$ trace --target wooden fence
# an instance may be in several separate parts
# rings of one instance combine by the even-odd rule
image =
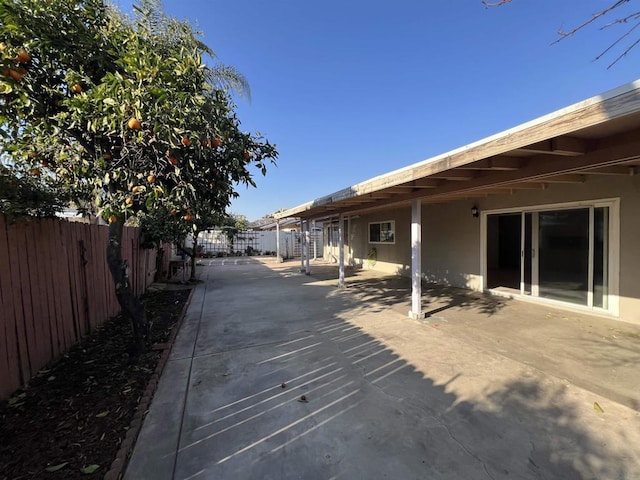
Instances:
[[[66,351],[103,322],[120,311],[114,287],[106,261],[106,252],[109,227],[54,219],[29,219],[11,223],[0,213],[0,399],[5,398],[26,382],[50,361]],[[156,250],[139,249],[139,229],[126,227],[123,236],[123,256],[129,263],[132,286],[136,294],[142,294],[154,279],[156,267]]]

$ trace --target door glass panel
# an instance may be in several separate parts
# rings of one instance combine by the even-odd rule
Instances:
[[[568,210],[548,211],[539,212],[539,296],[584,305],[588,303],[589,221],[589,208]]]
[[[532,236],[532,220],[533,214],[529,212],[524,214],[525,223],[525,227],[523,263],[523,280],[524,284],[523,286],[525,294],[530,295],[532,286],[532,265],[533,259]]]
[[[606,309],[608,306],[607,300],[608,296],[608,272],[609,240],[608,236],[609,228],[609,207],[600,207],[594,209],[594,255],[593,280],[594,284],[593,293],[593,306]]]
[[[494,289],[509,289],[520,290],[521,265],[521,213],[507,214],[488,215],[487,220],[487,288]]]

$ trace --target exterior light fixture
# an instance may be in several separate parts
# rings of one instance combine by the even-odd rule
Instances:
[[[479,210],[477,206],[475,205],[473,205],[471,209],[472,216],[475,218],[478,218],[479,216]]]

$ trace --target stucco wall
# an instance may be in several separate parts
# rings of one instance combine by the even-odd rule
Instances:
[[[372,214],[353,217],[350,218],[351,222],[350,234],[352,263],[366,269],[370,268],[381,272],[408,275],[410,271],[411,260],[410,237],[410,209],[405,208],[401,209],[387,210]],[[395,244],[369,244],[368,239],[369,222],[383,222],[391,220],[395,221]],[[375,248],[375,255],[371,250]]]
[[[474,201],[459,201],[446,204],[426,205],[422,208],[423,233],[423,275],[429,281],[441,284],[472,288],[478,290],[482,289],[482,283],[480,275],[480,220],[472,216],[471,209]]]
[[[509,195],[501,195],[473,200],[451,202],[446,204],[422,205],[423,239],[422,266],[425,279],[439,283],[475,289],[482,289],[480,239],[480,219],[471,216],[471,207],[475,204],[482,211],[599,199],[620,198],[620,258],[619,297],[620,319],[634,323],[640,324],[640,283],[637,279],[640,266],[640,177],[630,176],[589,176],[583,184],[554,184],[543,190],[521,190]],[[410,239],[410,206],[352,218],[349,233],[351,263],[384,272],[409,275],[411,262]],[[396,245],[367,244],[368,222],[396,220]],[[377,257],[374,262],[367,258],[372,247],[376,247]]]
[[[581,184],[563,184],[551,185],[547,190],[521,191],[513,195],[505,195],[480,199],[477,204],[481,210],[490,210],[515,207],[525,207],[545,204],[614,198],[620,198],[620,215],[619,220],[620,234],[619,305],[620,319],[630,322],[640,324],[640,282],[637,278],[640,271],[640,216],[638,212],[640,205],[640,176],[588,176],[586,182]]]

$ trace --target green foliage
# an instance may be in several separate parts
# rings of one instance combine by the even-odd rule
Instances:
[[[241,184],[254,186],[253,170],[265,174],[267,165],[275,160],[277,153],[274,146],[262,138],[242,131],[229,96],[216,82],[222,67],[211,68],[203,62],[203,57],[213,55],[188,24],[166,17],[156,1],[142,1],[133,20],[126,18],[100,0],[0,0],[0,36],[3,40],[0,55],[0,149],[11,158],[17,169],[26,172],[37,167],[56,189],[66,192],[77,203],[91,205],[94,213],[119,221],[134,215],[146,214],[154,216],[175,212],[166,221],[185,221],[191,229],[199,222],[208,223],[206,211],[221,214],[237,194],[236,187]],[[28,60],[18,55],[22,48],[28,53]]]
[[[0,212],[12,217],[28,216],[49,217],[54,216],[56,212],[61,211],[66,203],[65,199],[58,196],[57,192],[36,174],[25,175],[8,166],[0,165]]]
[[[245,215],[237,214],[229,214],[224,218],[220,224],[224,232],[230,246],[231,250],[233,250],[233,245],[235,237],[239,232],[247,230],[249,224],[248,220]]]

